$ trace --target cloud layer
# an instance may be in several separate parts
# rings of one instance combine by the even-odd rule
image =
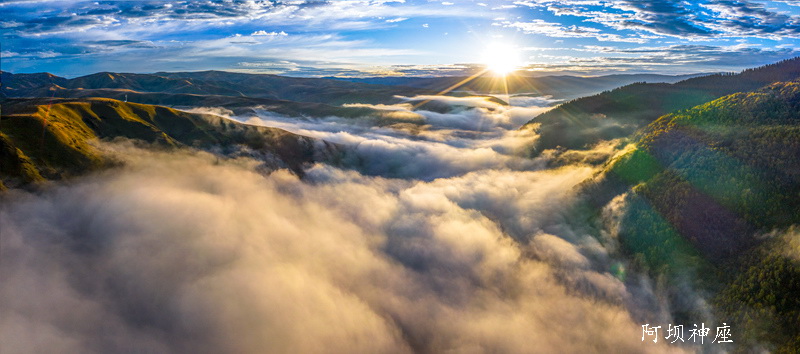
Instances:
[[[386,117],[355,119],[335,117],[320,119],[301,119],[279,115],[256,108],[256,115],[231,116],[211,107],[194,111],[210,113],[223,113],[226,117],[247,123],[281,128],[297,134],[318,138],[347,146],[347,153],[343,158],[343,165],[358,168],[362,173],[386,177],[429,180],[462,175],[472,171],[491,169],[535,170],[543,169],[547,163],[542,159],[529,159],[524,156],[537,137],[531,130],[514,130],[548,108],[537,106],[506,106],[490,101],[485,97],[462,98],[438,96],[403,97],[408,102],[394,105],[381,105],[351,104],[347,106],[367,106],[392,112]],[[521,98],[520,103],[548,103],[553,101],[541,98],[531,99]],[[427,110],[425,104],[431,104],[444,109],[441,113]]]
[[[566,232],[574,186],[593,172],[585,166],[545,172],[488,172],[427,183],[369,177],[321,165],[309,170],[310,184],[281,170],[267,177],[254,172],[254,161],[240,160],[219,164],[213,156],[195,153],[153,153],[112,146],[128,166],[38,194],[8,195],[0,210],[3,231],[0,276],[3,280],[0,331],[4,352],[336,352],[407,352],[480,351],[525,352],[533,350],[568,352],[607,351],[624,352],[667,351],[665,346],[640,342],[640,316],[656,316],[660,309],[635,308],[626,284],[608,273],[609,254],[590,236]]]
[[[303,181],[283,169],[264,175],[261,162],[247,158],[229,159],[194,151],[150,151],[122,142],[99,144],[104,151],[124,162],[123,166],[35,192],[12,191],[0,202],[0,283],[0,341],[4,353],[55,352],[238,352],[432,353],[449,352],[679,352],[694,349],[641,341],[641,324],[669,322],[670,314],[662,289],[645,276],[632,271],[620,276],[627,263],[617,252],[612,232],[586,224],[576,186],[597,173],[594,167],[580,164],[545,170],[545,160],[530,161],[513,153],[536,136],[510,131],[541,107],[505,107],[482,98],[413,97],[398,105],[383,107],[407,115],[415,127],[333,117],[321,120],[280,117],[261,112],[257,117],[233,117],[287,128],[351,145],[354,170],[316,164],[307,170]],[[451,109],[442,114],[413,107],[427,100],[437,100]],[[201,110],[226,115],[227,110]]]

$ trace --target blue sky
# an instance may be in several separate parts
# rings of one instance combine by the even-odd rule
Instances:
[[[767,1],[703,0],[699,1],[637,0],[413,1],[364,0],[326,1],[187,1],[160,2],[120,1],[101,2],[67,1],[5,1],[0,3],[2,39],[2,70],[13,72],[45,72],[71,77],[102,71],[135,72],[223,70],[281,74],[294,76],[463,75],[481,69],[488,49],[499,43],[512,47],[522,66],[533,75],[570,74],[595,75],[619,72],[683,73],[738,70],[797,56],[800,42],[800,0]]]

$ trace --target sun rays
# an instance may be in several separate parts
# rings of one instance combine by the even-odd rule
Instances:
[[[498,76],[504,77],[519,69],[523,64],[520,58],[519,50],[513,45],[505,43],[490,43],[485,49],[483,53],[482,61],[485,65],[488,71],[493,73]]]
[[[514,73],[523,68],[524,63],[521,59],[521,53],[517,46],[506,43],[496,42],[487,45],[484,50],[480,61],[484,67],[480,70],[458,82],[438,92],[437,95],[445,95],[468,84],[478,78],[485,78],[489,79],[489,83],[490,91],[497,91],[492,88],[500,88],[501,95],[494,95],[507,103],[510,101],[509,81],[522,78]],[[431,101],[429,99],[418,103],[413,106],[415,109]]]

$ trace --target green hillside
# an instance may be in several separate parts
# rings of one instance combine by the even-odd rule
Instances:
[[[531,120],[528,124],[542,124],[537,128],[541,136],[535,147],[536,152],[560,146],[571,149],[581,149],[603,140],[625,137],[665,114],[678,110],[690,108],[729,94],[754,90],[774,82],[794,80],[800,76],[800,57],[745,71],[738,74],[718,74],[689,79],[673,84],[662,83],[658,84],[635,83],[593,96],[582,98],[565,103],[552,110],[542,114]]]
[[[84,99],[8,99],[3,102],[3,113],[0,126],[0,178],[8,188],[43,179],[58,179],[83,173],[106,166],[109,162],[90,142],[95,139],[110,139],[121,137],[139,140],[165,147],[188,146],[207,149],[212,148],[232,149],[239,145],[276,156],[286,166],[298,173],[302,173],[301,166],[315,159],[314,139],[296,135],[279,129],[246,125],[214,116],[187,113],[160,106],[121,102],[116,100],[100,98]]]
[[[800,221],[800,80],[773,84],[753,92],[732,94],[690,109],[663,116],[644,129],[635,148],[611,162],[602,178],[588,188],[598,206],[602,205],[615,195],[627,191],[626,204],[619,231],[619,240],[626,252],[653,272],[667,275],[673,279],[692,278],[715,295],[714,300],[720,318],[730,319],[739,330],[741,343],[755,345],[756,338],[768,338],[772,349],[781,352],[796,352],[800,346],[800,250],[792,240],[798,233],[780,237],[761,236],[793,229]]]

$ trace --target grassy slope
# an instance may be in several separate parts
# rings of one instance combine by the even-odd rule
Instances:
[[[277,155],[287,166],[299,173],[302,164],[314,160],[313,139],[298,136],[279,129],[252,126],[229,121],[213,116],[187,113],[160,106],[126,103],[110,99],[91,98],[87,99],[57,99],[51,106],[48,99],[9,99],[4,102],[2,119],[0,125],[0,175],[8,187],[43,179],[56,179],[75,175],[105,166],[109,162],[89,143],[94,139],[110,139],[121,137],[140,140],[166,147],[189,146],[204,148],[239,145]]]
[[[597,196],[601,190],[630,191],[619,235],[625,249],[655,272],[675,277],[688,275],[694,277],[716,295],[714,299],[719,318],[728,319],[739,332],[740,344],[755,345],[758,340],[766,340],[771,349],[781,352],[795,352],[800,349],[800,273],[799,250],[793,250],[795,258],[786,254],[785,239],[776,238],[764,240],[755,236],[775,230],[785,230],[800,223],[800,81],[773,84],[755,92],[733,94],[690,109],[663,116],[643,130],[635,149],[611,162],[603,179],[592,187]],[[604,202],[614,193],[605,193]]]

